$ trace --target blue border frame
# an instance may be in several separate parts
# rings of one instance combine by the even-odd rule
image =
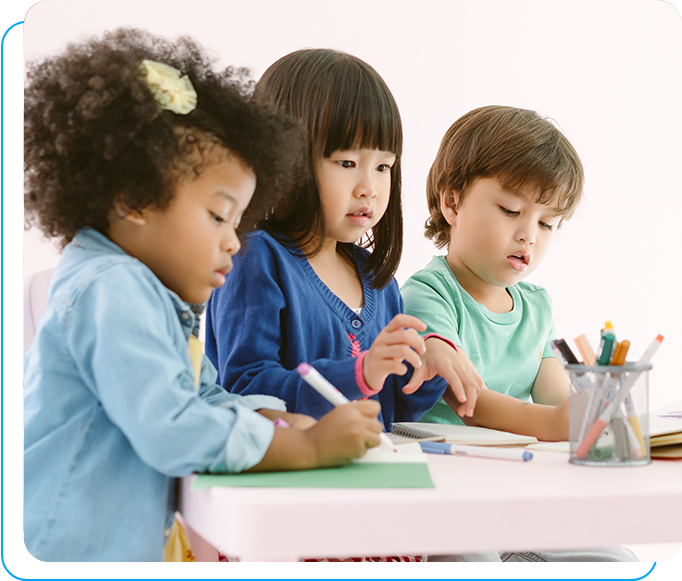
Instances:
[[[23,22],[16,22],[2,35],[1,56],[2,93],[0,130],[2,137],[0,142],[2,197],[0,207],[0,385],[2,389],[0,401],[0,459],[2,474],[0,520],[2,524],[0,539],[3,570],[15,579],[23,578],[23,512],[23,341],[16,340],[23,335],[23,266],[24,262],[22,182],[23,151],[22,100],[23,76]]]

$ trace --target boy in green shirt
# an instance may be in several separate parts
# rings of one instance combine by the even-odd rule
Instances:
[[[567,138],[551,123],[533,111],[492,105],[471,111],[455,122],[446,133],[428,177],[427,196],[430,214],[424,234],[439,247],[447,247],[447,255],[434,257],[426,268],[414,274],[401,289],[406,311],[428,324],[427,350],[405,391],[409,392],[437,372],[448,380],[450,388],[421,421],[478,425],[537,437],[542,440],[568,440],[568,379],[552,352],[548,341],[555,338],[549,294],[541,287],[522,281],[542,262],[557,228],[572,215],[582,196],[584,176],[581,161]]]
[[[568,440],[568,380],[548,343],[555,336],[549,294],[541,287],[522,281],[542,262],[557,228],[572,215],[582,196],[584,178],[582,164],[572,145],[554,125],[531,110],[492,106],[473,110],[456,121],[446,133],[428,177],[427,192],[430,217],[426,224],[426,235],[440,247],[448,246],[447,256],[436,256],[426,268],[414,274],[401,289],[406,311],[427,323],[426,351],[405,390],[409,392],[437,373],[449,381],[449,389],[421,421],[477,425],[534,436],[542,440]],[[637,561],[637,556],[624,546],[566,551],[497,552],[466,555],[430,556],[431,561],[553,562],[576,561]]]

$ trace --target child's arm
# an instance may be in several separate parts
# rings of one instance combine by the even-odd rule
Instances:
[[[563,441],[569,439],[569,399],[567,398],[557,406],[525,402],[516,398],[490,390],[483,390],[479,395],[473,418],[461,418],[467,425],[480,426],[525,435],[534,436],[540,440],[547,441]],[[443,399],[452,407],[445,394]]]
[[[479,373],[461,348],[456,349],[445,341],[436,337],[426,338],[426,352],[421,356],[422,364],[421,368],[416,369],[410,381],[402,390],[406,393],[413,393],[423,382],[432,378],[436,375],[442,376],[449,384],[442,397],[459,416],[473,416],[477,399],[481,390],[488,389]]]
[[[552,405],[557,405],[564,401],[570,394],[570,389],[568,377],[558,360],[554,357],[546,357],[541,360],[540,367],[531,391],[531,395],[533,402],[541,404]]]
[[[382,430],[382,424],[376,419],[380,408],[377,402],[369,400],[353,402],[336,408],[323,417],[311,427],[304,430],[292,428],[277,428],[266,454],[260,462],[250,469],[250,471],[291,470],[343,465],[363,455],[367,449],[379,445],[379,434]]]

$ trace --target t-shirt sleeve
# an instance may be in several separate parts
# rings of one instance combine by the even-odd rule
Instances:
[[[250,468],[262,459],[274,435],[273,423],[235,401],[225,407],[210,405],[195,388],[191,363],[178,340],[179,332],[171,327],[179,324],[162,304],[169,299],[137,269],[122,266],[109,268],[91,279],[77,297],[65,321],[64,337],[67,348],[78,368],[79,374],[86,386],[97,398],[110,421],[119,428],[135,451],[146,464],[167,476],[182,476],[194,471],[237,472]]]
[[[432,271],[423,270],[410,277],[401,288],[406,313],[417,317],[427,324],[427,329],[420,334],[425,335],[434,333],[450,340],[457,346],[462,347],[459,335],[459,318],[455,307],[451,289]]]
[[[549,330],[542,353],[542,358],[555,357],[554,351],[552,349],[550,343],[551,341],[556,339],[557,335],[556,328],[552,313],[552,303],[550,295],[545,291],[546,298],[546,302],[547,316],[550,320]]]

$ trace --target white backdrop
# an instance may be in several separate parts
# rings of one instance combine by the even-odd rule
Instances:
[[[584,332],[595,345],[604,321],[611,318],[621,338],[632,340],[631,358],[637,358],[659,332],[667,338],[654,361],[650,397],[652,409],[682,399],[682,382],[675,359],[682,350],[682,310],[679,297],[680,257],[679,219],[682,207],[679,171],[682,151],[682,19],[672,3],[656,0],[423,0],[419,2],[381,1],[252,0],[248,3],[212,0],[119,0],[109,3],[86,0],[45,0],[29,9],[23,26],[24,56],[28,61],[56,53],[71,41],[127,24],[171,37],[188,33],[220,56],[221,63],[250,67],[255,80],[278,57],[301,47],[332,47],[352,53],[373,65],[387,82],[401,110],[405,135],[403,166],[405,230],[405,249],[397,278],[401,284],[411,273],[425,265],[436,250],[421,234],[427,216],[424,181],[442,136],[454,120],[475,106],[502,104],[534,109],[554,119],[575,146],[586,168],[585,200],[574,218],[563,226],[542,266],[527,280],[546,286],[553,296],[558,333],[569,340]],[[24,234],[24,267],[27,272],[55,265],[58,255],[34,230]],[[4,191],[18,203],[21,191]]]

